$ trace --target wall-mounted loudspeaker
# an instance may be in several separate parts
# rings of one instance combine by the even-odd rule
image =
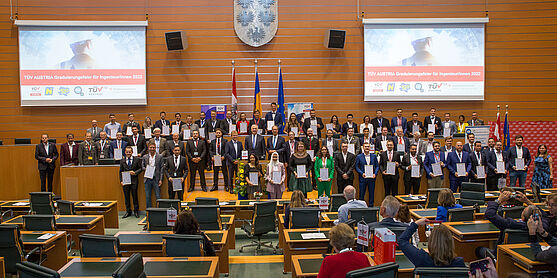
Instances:
[[[345,30],[334,30],[330,29],[326,31],[325,38],[325,47],[329,48],[330,49],[343,49],[345,44],[345,40],[346,32]]]
[[[186,32],[182,31],[175,31],[173,32],[166,32],[165,35],[166,43],[168,51],[181,50],[183,50],[187,48]]]

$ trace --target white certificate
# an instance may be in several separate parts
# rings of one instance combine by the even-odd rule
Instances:
[[[214,166],[217,167],[222,166],[222,164],[221,155],[215,155],[213,156],[214,162]]]
[[[306,165],[297,165],[297,170],[298,178],[305,178],[307,177],[306,172]]]
[[[503,161],[496,161],[496,172],[501,174],[504,173],[505,173],[505,162]]]
[[[169,126],[165,125],[162,127],[162,135],[168,135],[170,134],[170,130]]]
[[[272,121],[267,121],[267,130],[271,131],[273,126],[276,124]]]
[[[189,129],[184,129],[183,132],[183,140],[186,140],[191,138],[191,130]]]
[[[330,156],[333,156],[334,153],[333,146],[327,146]]]
[[[401,152],[405,152],[405,145],[403,144],[397,144],[397,151]]]
[[[381,127],[377,127],[376,132],[377,136],[378,135],[382,133],[381,129],[383,128]]]
[[[431,132],[435,133],[435,125],[433,124],[428,124],[428,133]]]
[[[388,161],[387,163],[387,167],[386,171],[387,175],[395,175],[396,166],[396,162],[392,162]]]
[[[247,133],[247,127],[248,123],[242,122],[240,124],[240,133]]]
[[[476,166],[476,172],[478,179],[482,179],[486,177],[485,168],[484,166],[478,166],[480,165]]]
[[[317,126],[317,120],[310,120],[310,125],[313,126]]]
[[[434,151],[433,150],[433,145],[428,143],[427,145],[426,152]]]
[[[137,146],[131,146],[132,150],[133,151],[132,156],[138,156],[138,151]]]
[[[229,134],[233,133],[232,132],[232,131],[236,131],[236,125],[234,124],[229,124]]]
[[[307,150],[308,155],[309,155],[312,160],[314,159],[314,150]]]
[[[420,166],[418,165],[411,165],[411,177],[414,178],[419,178],[420,176]]]
[[[443,131],[443,137],[446,138],[451,136],[451,132],[450,128],[444,128]]]
[[[326,123],[326,129],[329,130],[333,130],[334,129],[334,125],[332,123],[328,123],[327,125]]]
[[[152,130],[150,128],[146,128],[144,131],[145,138],[148,139],[152,138]]]
[[[431,164],[434,177],[435,176],[440,176],[442,175],[442,171],[440,163],[433,163],[435,164]]]
[[[328,196],[324,195],[325,196],[319,196],[318,201],[320,210],[327,210],[329,206],[329,200]]]
[[[367,179],[368,178],[372,178],[372,177],[374,173],[373,165],[364,165],[364,173]]]
[[[199,128],[199,136],[203,138],[205,138],[205,128]]]
[[[516,170],[524,170],[525,168],[524,158],[516,158],[515,160],[515,164]]]
[[[123,185],[130,185],[131,183],[131,173],[128,171],[121,173],[122,177],[122,181]]]
[[[116,129],[110,129],[109,132],[110,130],[109,134],[110,138],[114,139],[118,136],[117,135],[118,130]]]
[[[150,165],[149,164],[146,168],[144,175],[144,178],[152,179],[154,175],[155,169],[155,167]]]
[[[122,158],[122,150],[121,148],[119,149],[114,149],[114,152],[113,156],[115,160],[121,160]]]
[[[324,181],[328,181],[329,179],[329,175],[328,168],[320,168],[320,178]]]
[[[417,132],[419,132],[419,126],[417,125],[413,125],[412,129],[412,133],[415,134]]]
[[[355,144],[351,143],[353,144],[348,144],[348,152],[354,154],[355,154]]]
[[[209,140],[211,141],[215,139],[216,139],[216,133],[214,132],[209,132]]]
[[[444,124],[444,129],[449,129],[450,125],[450,123],[446,122]]]
[[[459,177],[465,176],[466,174],[466,168],[465,163],[456,163],[457,172]]]
[[[282,179],[282,173],[279,171],[273,171],[272,174],[272,182],[275,184],[280,184]]]
[[[179,125],[172,125],[172,134],[177,133],[179,133]]]
[[[294,133],[295,137],[298,137],[299,133],[299,128],[297,127],[291,127],[291,131]]]
[[[249,156],[249,154],[247,150],[243,150],[241,154],[242,160],[247,160]]]
[[[257,133],[258,135],[262,135],[263,133],[263,129],[257,129]]]
[[[259,184],[258,181],[259,181],[258,177],[258,173],[256,172],[249,172],[249,178],[250,182],[254,185],[258,185]]]
[[[387,141],[381,141],[382,150],[387,150]]]
[[[173,190],[174,191],[181,191],[182,189],[182,183],[180,178],[173,178],[172,184]]]
[[[126,131],[126,135],[129,136],[133,134],[132,129],[132,127],[130,126],[128,126]]]
[[[310,129],[311,128],[313,131],[315,136],[318,132],[318,130],[317,125],[311,125]]]

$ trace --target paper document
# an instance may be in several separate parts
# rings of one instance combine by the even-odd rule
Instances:
[[[397,144],[397,151],[401,152],[405,152],[405,145],[403,144]]]
[[[428,133],[431,132],[435,133],[435,125],[433,124],[428,124]]]
[[[299,128],[297,127],[291,127],[291,131],[294,133],[295,137],[298,137],[299,135]]]
[[[525,165],[524,160],[523,158],[516,158],[515,160],[515,164],[516,170],[523,170],[525,169]]]
[[[126,134],[127,136],[131,136],[133,134],[132,129],[131,125],[130,127],[129,125],[127,128]]]
[[[13,203],[12,206],[27,206],[31,203],[27,202],[15,202],[17,203]]]
[[[395,175],[396,167],[396,162],[387,162],[387,166],[386,173],[389,175]]]
[[[247,150],[242,150],[241,156],[243,157],[240,159],[244,160],[247,160],[249,156],[249,154]]]
[[[382,150],[387,150],[387,141],[381,141]]]
[[[496,172],[499,173],[505,173],[505,162],[503,161],[496,161]]]
[[[205,138],[206,134],[205,133],[205,128],[199,128],[198,133],[199,131],[199,136],[203,138]]]
[[[302,239],[306,240],[313,239],[326,239],[326,237],[324,233],[323,233],[317,232],[319,233],[305,233],[301,234]]]
[[[444,128],[443,131],[443,137],[446,138],[451,136],[451,132],[450,128]]]
[[[145,138],[147,139],[151,139],[152,137],[152,130],[150,128],[146,128],[144,131]]]
[[[264,133],[263,130],[264,129],[257,129],[257,133],[258,135],[262,135]]]
[[[113,156],[115,160],[121,160],[122,158],[122,149],[114,149],[114,152]]]
[[[132,156],[138,156],[138,151],[137,146],[131,146],[132,150]]]
[[[307,177],[306,172],[306,165],[297,165],[297,170],[298,178],[305,178]]]
[[[229,134],[233,133],[232,132],[232,131],[236,131],[236,125],[234,124],[229,124]]]
[[[273,126],[274,126],[275,123],[272,121],[267,121],[267,130],[271,131]]]
[[[280,184],[282,179],[282,173],[278,171],[273,171],[272,174],[272,182],[275,184]]]
[[[476,172],[478,179],[482,179],[486,177],[485,168],[484,166],[478,166],[480,165],[476,166]]]
[[[462,177],[466,175],[466,168],[465,163],[456,163],[457,173],[459,177]]]
[[[328,168],[320,168],[320,178],[324,181],[330,180],[329,179],[329,173]]]
[[[318,129],[317,125],[312,125],[309,127],[313,130],[313,134],[316,135],[318,133]]]
[[[123,185],[130,185],[131,183],[131,173],[128,171],[121,173],[122,177],[122,181]]]
[[[317,120],[310,120],[310,126],[317,126]]]
[[[417,125],[413,125],[412,128],[412,133],[415,134],[417,132],[419,132],[419,126]]]
[[[250,182],[254,185],[258,185],[259,184],[258,181],[259,183],[258,173],[256,172],[249,172],[249,178]]]
[[[175,226],[176,221],[177,217],[177,210],[176,210],[173,208],[167,210],[167,226]]]
[[[162,135],[169,135],[170,133],[170,127],[166,125],[165,124],[162,128]]]
[[[180,178],[173,178],[172,184],[173,190],[174,191],[181,191],[182,189],[182,183]]]
[[[47,240],[55,236],[57,234],[51,233],[46,233],[42,235],[37,238],[39,240]]]
[[[334,129],[334,125],[332,123],[328,123],[327,125],[326,123],[326,129],[329,130],[333,130]]]
[[[314,159],[314,150],[307,150],[308,155],[309,155],[312,160]]]
[[[109,136],[110,138],[115,139],[116,139],[118,130],[116,129],[110,129]]]
[[[184,129],[183,134],[183,139],[186,140],[191,138],[191,130],[189,129]]]
[[[221,155],[214,155],[213,157],[214,161],[214,165],[215,167],[219,167],[222,166],[222,162],[221,158],[222,159]]]
[[[433,175],[436,176],[440,176],[442,175],[442,171],[440,163],[433,163],[435,164],[431,164],[432,168]]]
[[[372,178],[374,173],[373,165],[364,165],[364,173],[367,179],[368,178]]]
[[[420,176],[420,166],[418,165],[412,165],[411,168],[411,177],[414,178],[419,178]]]
[[[147,165],[144,175],[144,178],[152,179],[154,175],[155,169],[155,167],[150,165]]]
[[[318,200],[319,204],[319,208],[322,210],[327,210],[329,206],[329,200],[328,196],[324,195],[326,196],[320,196]]]
[[[354,154],[355,154],[355,144],[348,144],[348,152]]]
[[[103,205],[103,203],[97,203],[86,202],[82,203],[83,206],[88,207],[99,207]]]
[[[172,125],[172,134],[177,133],[179,133],[179,130],[180,126],[178,125]]]
[[[248,123],[242,122],[240,124],[240,133],[247,133],[247,129]]]
[[[216,139],[216,133],[214,132],[209,132],[209,140],[211,141],[215,139]]]

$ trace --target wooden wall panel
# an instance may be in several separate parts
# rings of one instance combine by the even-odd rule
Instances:
[[[30,137],[37,143],[40,133],[45,131],[62,142],[66,132],[75,132],[79,138],[92,119],[105,123],[108,113],[115,112],[120,122],[125,120],[127,112],[134,112],[140,121],[147,115],[156,118],[160,110],[196,115],[201,104],[226,104],[230,102],[231,72],[230,61],[235,59],[240,111],[250,111],[253,101],[254,77],[253,59],[258,58],[264,110],[268,109],[268,104],[276,100],[277,82],[277,59],[282,60],[286,102],[312,101],[322,117],[327,118],[336,113],[342,120],[348,112],[353,112],[358,120],[382,107],[389,118],[399,106],[404,108],[406,114],[416,111],[423,118],[431,106],[436,106],[439,113],[449,112],[468,116],[476,110],[485,121],[494,119],[497,105],[509,104],[511,120],[555,119],[557,96],[553,91],[557,83],[557,19],[554,15],[557,10],[557,1],[504,0],[487,1],[477,0],[404,0],[398,1],[360,0],[360,10],[369,18],[400,17],[482,17],[488,14],[490,18],[486,31],[486,97],[485,101],[453,102],[421,102],[409,103],[391,102],[363,103],[363,27],[357,17],[356,1],[350,0],[329,1],[317,0],[279,0],[279,29],[276,36],[269,44],[259,48],[252,48],[242,43],[235,35],[233,27],[233,0],[206,1],[202,0],[139,1],[127,0],[69,1],[15,0],[13,10],[18,13],[19,19],[82,20],[145,20],[145,14],[149,14],[149,25],[147,29],[147,74],[148,106],[66,107],[19,107],[17,29],[9,19],[10,8],[7,3],[0,4],[0,140],[9,145],[17,137]],[[163,33],[171,30],[186,30],[190,48],[181,52],[166,52]],[[323,47],[323,35],[329,27],[347,30],[347,43],[344,50],[328,50]],[[342,102],[338,103],[338,96],[342,96]]]

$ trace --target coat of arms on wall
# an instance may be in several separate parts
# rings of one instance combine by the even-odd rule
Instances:
[[[245,43],[254,47],[258,47],[266,44],[275,36],[278,25],[278,0],[234,0],[234,26],[237,36]]]

